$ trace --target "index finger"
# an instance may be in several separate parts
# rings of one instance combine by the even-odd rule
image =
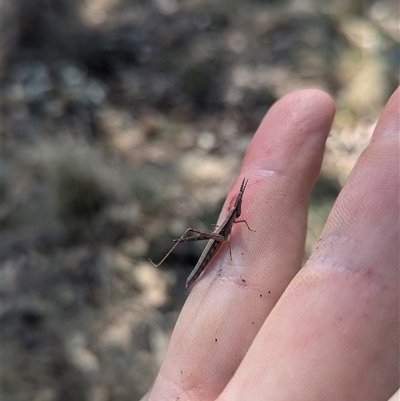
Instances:
[[[171,399],[212,400],[219,394],[233,375],[262,324],[288,284],[301,266],[306,230],[308,199],[320,169],[325,143],[331,124],[334,112],[334,103],[328,95],[318,90],[304,90],[287,95],[272,107],[262,122],[249,147],[242,165],[239,177],[234,184],[223,209],[219,224],[225,218],[227,211],[237,197],[240,183],[244,177],[249,180],[243,199],[241,215],[256,232],[249,232],[243,224],[233,226],[230,242],[232,250],[232,261],[224,245],[193,289],[181,313],[175,329],[164,361],[151,393],[149,400]]]

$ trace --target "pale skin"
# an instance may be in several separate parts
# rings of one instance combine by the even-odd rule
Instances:
[[[303,401],[340,400],[387,401],[399,386],[399,90],[392,95],[381,115],[369,145],[361,155],[337,200],[311,257],[301,271],[307,222],[307,212],[310,193],[319,173],[326,140],[333,121],[335,106],[330,96],[319,90],[310,89],[292,93],[279,100],[265,116],[248,149],[238,176],[230,191],[218,222],[222,222],[244,176],[249,180],[243,199],[241,216],[257,232],[250,232],[241,224],[234,225],[230,239],[232,261],[226,243],[192,289],[175,327],[164,362],[152,388],[144,399],[149,400],[231,401],[242,400]]]

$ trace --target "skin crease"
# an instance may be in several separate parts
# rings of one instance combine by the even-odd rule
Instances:
[[[369,145],[360,157],[334,206],[323,232],[306,266],[300,270],[304,246],[309,195],[318,175],[326,141],[334,114],[334,103],[326,93],[313,89],[291,93],[280,100],[269,110],[250,144],[237,179],[232,187],[219,221],[223,220],[243,178],[250,179],[242,203],[242,216],[256,232],[249,232],[244,224],[234,225],[231,236],[232,260],[225,244],[192,290],[178,320],[164,361],[153,387],[144,399],[153,400],[217,400],[221,401],[248,400],[386,400],[398,389],[399,316],[399,88],[392,96],[382,114]]]

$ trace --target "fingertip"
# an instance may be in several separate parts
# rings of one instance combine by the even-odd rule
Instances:
[[[322,157],[326,139],[329,133],[335,111],[335,104],[331,96],[323,90],[317,89],[304,89],[287,94],[273,105],[268,111],[262,121],[249,147],[242,165],[242,170],[284,171],[291,166],[297,171],[296,164],[300,159],[300,163],[308,160],[312,164],[317,164],[317,169],[314,165],[312,170],[318,170]]]
[[[331,96],[325,91],[321,89],[315,88],[309,88],[305,89],[300,89],[292,92],[282,97],[278,102],[284,102],[295,103],[300,101],[304,105],[311,107],[319,107],[323,106],[328,109],[335,110],[335,102]]]
[[[385,107],[382,112],[375,129],[372,137],[371,142],[375,141],[382,137],[397,136],[399,135],[399,122],[400,100],[400,85],[393,93],[389,99]]]

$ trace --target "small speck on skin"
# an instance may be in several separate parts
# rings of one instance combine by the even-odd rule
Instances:
[[[246,280],[244,279],[242,279],[242,282],[246,282]]]
[[[262,296],[262,294],[260,294],[260,299]]]
[[[215,338],[215,342],[219,341],[217,340],[219,339]]]
[[[268,291],[269,294],[271,294],[271,291]]]
[[[251,324],[254,324],[256,322],[252,321]]]

